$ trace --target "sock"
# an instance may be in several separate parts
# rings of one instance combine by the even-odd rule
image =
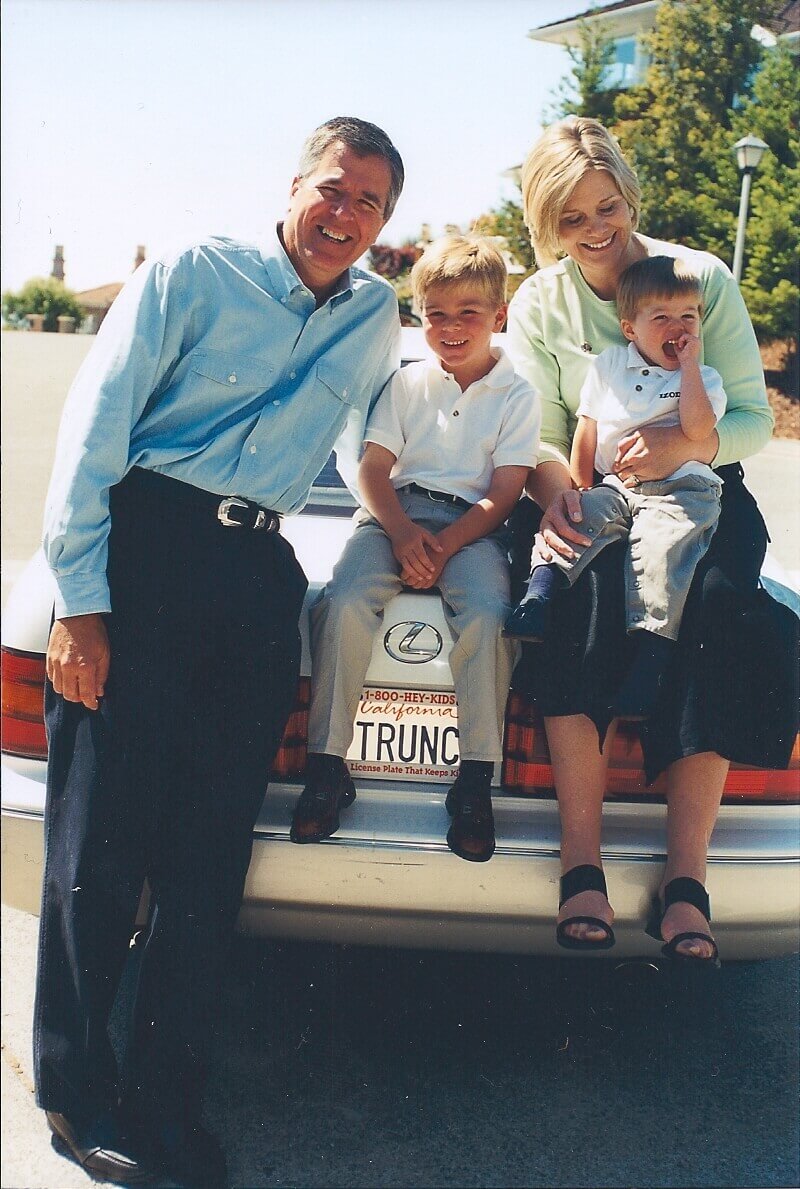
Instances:
[[[542,601],[549,601],[555,594],[566,585],[566,578],[560,569],[554,564],[534,566],[528,584],[525,600],[532,598]]]

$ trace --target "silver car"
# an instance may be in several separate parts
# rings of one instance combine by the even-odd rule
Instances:
[[[496,769],[493,793],[498,846],[491,862],[479,866],[461,861],[445,845],[448,818],[443,803],[458,760],[457,709],[449,666],[450,634],[438,594],[403,592],[389,605],[376,638],[348,761],[359,793],[334,838],[314,846],[289,843],[290,812],[302,787],[310,681],[307,615],[352,529],[353,502],[330,465],[322,472],[306,510],[283,525],[311,582],[303,615],[303,665],[297,699],[254,832],[252,857],[239,926],[249,934],[365,944],[546,954],[557,953],[554,927],[559,885],[559,825],[546,741],[537,708],[513,693],[508,700],[503,764]],[[800,753],[796,745],[789,772],[732,768],[710,849],[707,882],[714,913],[714,931],[723,958],[761,959],[800,950]],[[3,837],[2,900],[38,913],[42,871],[46,743],[41,712],[45,649],[53,601],[52,580],[41,555],[35,556],[11,594],[3,624]],[[657,957],[660,946],[643,932],[647,910],[664,864],[666,811],[661,784],[645,787],[636,724],[622,724],[615,745],[604,816],[603,861],[615,912],[616,957]],[[768,562],[762,580],[773,595],[800,613],[800,599],[777,568]],[[418,354],[418,333],[404,332],[407,359]]]

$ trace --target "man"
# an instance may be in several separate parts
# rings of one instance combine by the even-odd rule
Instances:
[[[354,468],[366,413],[399,361],[399,322],[395,295],[383,281],[351,267],[374,241],[393,209],[403,185],[403,162],[383,131],[359,119],[336,118],[316,129],[304,147],[286,218],[267,247],[213,239],[167,260],[144,263],[115,303],[66,402],[46,511],[45,550],[57,584],[55,618],[48,647],[46,709],[49,744],[46,856],[34,1033],[37,1097],[58,1144],[95,1176],[131,1184],[158,1170],[189,1186],[223,1184],[226,1164],[218,1142],[200,1123],[202,1092],[223,948],[235,923],[251,852],[252,830],[295,692],[299,663],[298,618],[307,582],[279,528],[279,515],[298,511],[335,443],[339,465]],[[154,906],[138,978],[123,1086],[108,1036],[108,1018],[124,968],[144,879]]]

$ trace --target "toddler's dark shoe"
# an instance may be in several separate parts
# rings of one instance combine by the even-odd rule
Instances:
[[[529,596],[521,602],[511,613],[506,622],[502,633],[504,637],[518,639],[537,644],[545,639],[550,629],[552,617],[551,601]]]

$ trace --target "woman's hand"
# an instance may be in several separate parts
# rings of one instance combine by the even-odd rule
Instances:
[[[565,489],[556,494],[542,516],[539,531],[536,535],[536,543],[542,560],[549,562],[552,558],[552,551],[570,560],[577,556],[571,547],[570,542],[582,545],[589,545],[591,539],[581,533],[578,527],[582,519],[579,490]]]
[[[718,450],[718,440],[715,432],[702,442],[692,442],[682,432],[680,426],[659,426],[651,425],[632,432],[620,440],[613,468],[614,472],[626,486],[635,486],[638,482],[664,479],[687,461],[693,460],[710,463]]]

